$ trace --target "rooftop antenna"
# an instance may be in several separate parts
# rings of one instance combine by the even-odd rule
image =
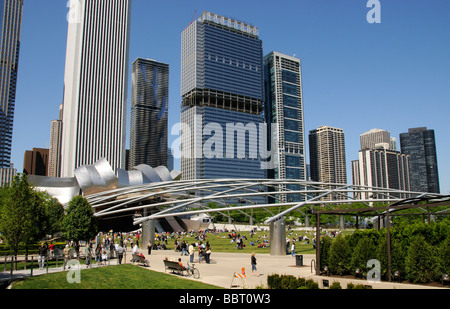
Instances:
[[[194,15],[191,22],[189,24],[185,29],[188,27],[195,21],[196,13],[197,10],[195,10]]]

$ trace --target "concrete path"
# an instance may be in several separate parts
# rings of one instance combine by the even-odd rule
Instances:
[[[296,267],[296,258],[289,255],[283,256],[272,256],[268,254],[258,254],[256,250],[258,276],[252,275],[250,259],[252,255],[243,253],[211,253],[211,264],[202,263],[198,263],[198,258],[196,253],[194,260],[195,267],[199,269],[200,273],[200,279],[190,279],[199,281],[228,289],[254,289],[258,287],[267,287],[267,277],[272,274],[287,275],[291,275],[308,279],[312,278],[318,283],[320,288],[323,288],[323,279],[328,280],[330,285],[335,281],[339,281],[344,290],[349,282],[356,284],[371,285],[373,289],[423,289],[436,288],[427,286],[384,282],[380,283],[371,283],[366,280],[345,279],[328,277],[319,277],[315,275],[314,271],[311,267],[312,262],[314,264],[315,255],[303,255],[303,267]],[[145,250],[140,250],[150,262],[150,267],[143,267],[147,269],[160,272],[166,272],[163,261],[165,258],[178,260],[180,256],[185,266],[189,260],[189,256],[182,256],[181,253],[170,250],[152,250],[150,257]],[[31,275],[31,270],[20,270],[14,272],[14,278],[26,277]],[[233,278],[235,273],[241,274],[241,268],[245,268],[246,279],[244,280]],[[10,272],[0,272],[0,280],[8,280],[10,276]],[[46,274],[47,270],[35,270],[32,271],[34,276]],[[49,268],[48,273],[58,272],[63,271],[62,266],[57,268]],[[132,252],[128,251],[126,262],[129,263]],[[117,259],[110,260],[110,265],[117,265]],[[99,267],[95,262],[92,267]]]

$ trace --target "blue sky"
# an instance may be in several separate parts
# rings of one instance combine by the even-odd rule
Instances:
[[[192,20],[195,12],[197,19],[204,10],[247,22],[259,28],[265,55],[273,50],[298,57],[302,60],[306,139],[309,131],[324,124],[345,129],[347,165],[358,157],[359,135],[374,128],[387,130],[399,140],[399,135],[414,127],[427,127],[435,130],[437,145],[441,193],[450,194],[450,126],[449,122],[450,106],[450,0],[381,0],[381,24],[367,23],[367,0],[284,0],[272,1],[260,0],[220,1],[172,0],[159,1],[133,0],[130,54],[130,65],[138,57],[149,58],[170,64],[169,133],[173,124],[180,122],[180,66],[181,32]],[[33,148],[45,148],[49,146],[50,122],[58,117],[58,106],[62,103],[67,31],[67,2],[63,0],[25,0],[14,125],[12,161],[18,170],[22,170],[24,152]],[[177,136],[168,136],[170,145]],[[348,183],[352,182],[349,168]]]

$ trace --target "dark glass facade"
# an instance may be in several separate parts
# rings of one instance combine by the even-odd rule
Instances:
[[[302,89],[301,63],[300,59],[276,52],[272,52],[264,58],[265,108],[265,115],[267,123],[271,124],[269,132],[269,139],[270,147],[276,157],[276,163],[273,170],[268,171],[269,178],[280,179],[306,180],[306,170],[304,134],[303,104]],[[301,201],[305,199],[301,194],[288,194],[282,197],[286,202],[293,201]],[[300,191],[304,187],[297,185],[286,185],[285,189],[296,191]],[[277,132],[272,131],[272,125],[277,128]],[[271,136],[275,134],[275,139]]]
[[[167,158],[168,154],[167,145],[168,123],[168,111],[169,69],[169,65],[152,60],[138,58],[133,64],[132,69],[132,87],[131,110],[130,137],[130,164],[132,168],[143,163],[152,167],[165,166],[168,164]]]
[[[254,32],[245,31],[241,28],[231,26],[231,20],[205,11],[200,18],[183,31],[182,38],[182,63],[181,94],[183,99],[181,121],[194,131],[201,134],[183,140],[181,147],[181,168],[184,179],[252,178],[264,179],[266,172],[261,166],[261,162],[258,152],[258,140],[259,124],[263,123],[262,107],[264,95],[263,86],[263,69],[262,42]],[[227,138],[226,129],[228,124],[234,125],[241,124],[245,127],[249,124],[256,127],[256,141],[253,135],[246,134],[242,140],[236,136],[233,153],[228,157],[226,152],[230,150],[231,145],[227,144]],[[202,153],[201,149],[217,132],[210,134],[202,134],[208,125],[219,127],[223,135],[221,145],[222,149],[220,153],[215,152],[212,157]],[[194,147],[199,155],[194,158],[188,156],[189,151],[194,152]],[[243,156],[237,153],[237,148],[246,150]],[[257,153],[251,152],[249,147],[256,148]],[[247,25],[245,29],[257,29]]]
[[[433,193],[440,193],[439,177],[438,170],[437,153],[436,149],[435,134],[434,130],[429,130],[426,128],[415,128],[409,129],[408,133],[404,133],[400,134],[401,152],[410,156],[410,177],[411,189],[412,191]]]
[[[10,164],[14,117],[16,90],[17,79],[19,59],[20,41],[20,37],[22,18],[23,0],[0,0],[0,24],[1,28],[0,39],[0,55],[1,59],[0,64],[0,168],[9,168]]]

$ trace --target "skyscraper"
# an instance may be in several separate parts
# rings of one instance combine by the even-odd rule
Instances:
[[[359,160],[352,161],[353,184],[371,187],[380,188],[396,189],[404,191],[410,191],[409,157],[408,155],[386,148],[381,147],[377,148],[360,150],[359,155]],[[375,198],[379,196],[375,193],[364,193],[363,199]],[[408,196],[404,194],[398,194],[398,197],[407,198]],[[358,192],[356,196],[361,197]]]
[[[94,163],[100,159],[105,158],[116,172],[118,168],[125,168],[125,161],[127,89],[131,0],[90,1],[86,0],[70,0],[70,6],[66,61],[64,103],[61,164],[61,177],[72,177],[76,168]]]
[[[368,149],[373,149],[377,148],[382,145],[384,148],[396,151],[396,139],[391,137],[389,132],[385,130],[377,129],[373,129],[360,135],[361,150]]]
[[[182,124],[181,147],[181,170],[185,179],[242,178],[265,178],[266,172],[262,169],[258,148],[259,125],[265,122],[262,113],[264,95],[263,84],[263,64],[262,45],[257,28],[245,23],[205,11],[201,16],[182,32],[182,61],[181,84],[182,106],[181,120]]]
[[[400,134],[401,152],[410,156],[410,173],[411,189],[412,191],[433,193],[440,193],[439,177],[438,170],[437,153],[436,149],[435,134],[434,130],[429,130],[423,126],[419,128],[413,128],[408,130],[408,133],[404,133]]]
[[[132,167],[142,164],[148,165],[152,167],[167,166],[168,103],[169,87],[169,65],[152,60],[139,58],[133,63],[132,70],[131,122],[130,127],[130,163]]]
[[[33,150],[25,152],[24,156],[23,169],[23,173],[29,175],[48,176],[48,165],[49,149],[33,148]]]
[[[19,60],[20,42],[22,18],[23,6],[23,0],[0,0],[0,24],[1,28],[0,39],[0,55],[1,59],[0,64],[0,168],[10,168],[11,150],[12,144],[13,126],[15,105],[16,89]]]
[[[311,180],[319,182],[337,184],[347,184],[346,159],[345,144],[344,131],[339,128],[335,128],[327,126],[322,126],[314,130],[311,130],[309,134],[310,158]],[[337,195],[335,198],[340,199]]]
[[[59,111],[59,119],[51,121],[50,144],[49,150],[48,167],[48,177],[60,177],[61,151],[61,140],[62,128],[63,110],[63,106],[61,103]]]
[[[269,177],[276,179],[289,179],[306,180],[305,139],[304,129],[303,106],[301,64],[300,59],[276,52],[272,52],[264,58],[265,86],[266,96],[265,109],[266,123],[276,125],[276,132],[272,132],[272,127],[269,125],[269,142],[272,141],[272,134],[276,134],[276,137],[271,145],[272,153],[276,156],[274,169],[268,171]],[[299,201],[303,199],[301,195],[293,194],[288,196],[288,199]],[[293,190],[302,190],[301,186],[293,185],[289,185],[284,189]]]

